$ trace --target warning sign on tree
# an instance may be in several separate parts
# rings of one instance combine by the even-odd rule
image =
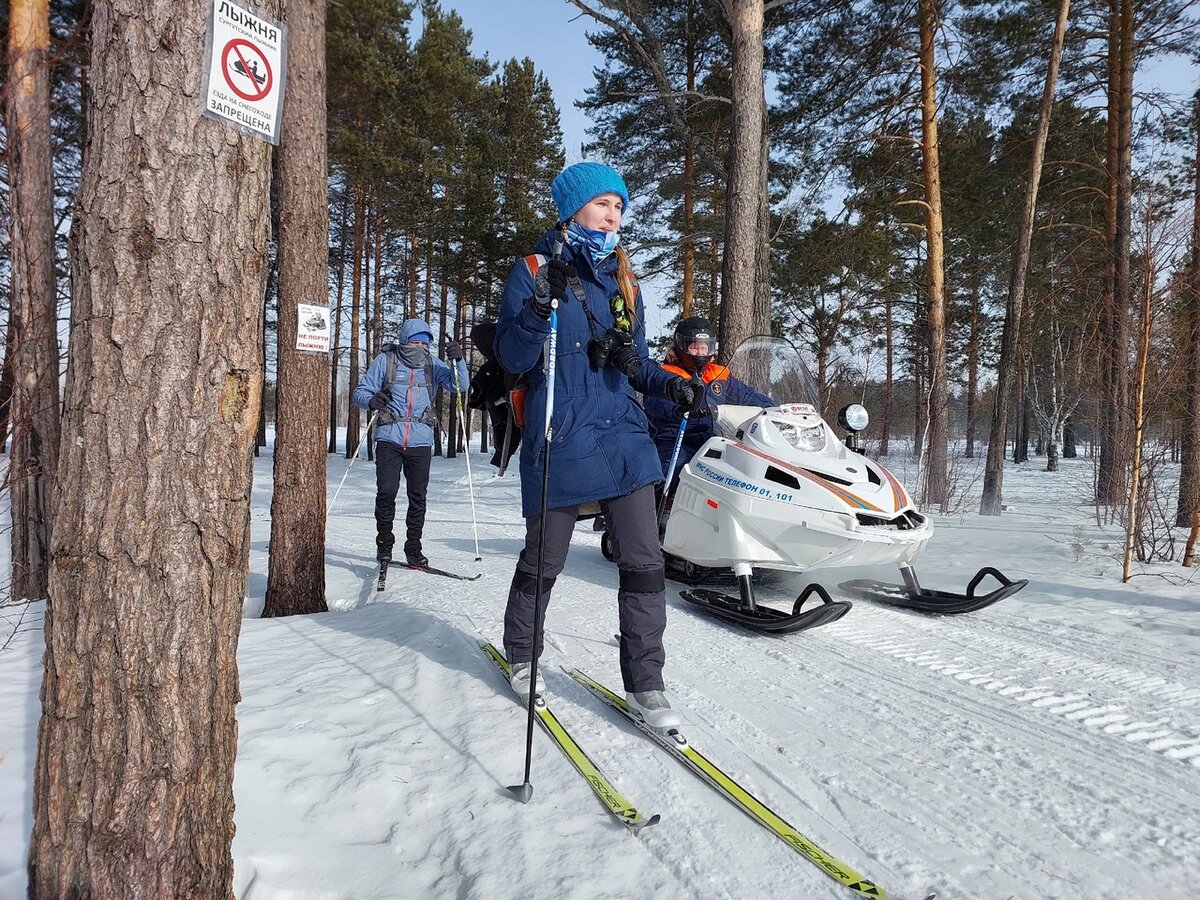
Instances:
[[[297,335],[296,350],[326,353],[330,350],[330,320],[328,307],[300,303],[297,307]]]
[[[275,144],[279,144],[280,118],[284,93],[286,50],[286,26],[275,20],[261,16],[230,0],[214,0],[208,33],[203,114],[231,125],[239,130]]]

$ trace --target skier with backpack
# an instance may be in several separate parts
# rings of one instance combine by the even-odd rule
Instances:
[[[421,549],[434,433],[438,426],[434,396],[439,387],[456,393],[469,390],[468,372],[460,345],[451,339],[446,342],[446,356],[453,362],[454,368],[431,353],[433,334],[428,322],[412,317],[401,325],[398,343],[384,345],[382,352],[376,356],[352,394],[356,406],[376,413],[376,467],[377,489],[375,504],[377,559],[382,563],[390,563],[395,540],[393,528],[400,477],[405,476],[407,498],[405,556],[407,566],[421,569],[429,564]]]
[[[580,505],[598,500],[612,528],[619,579],[620,664],[626,695],[632,709],[654,728],[669,729],[681,722],[664,694],[665,576],[656,520],[654,486],[663,477],[647,420],[635,394],[662,395],[689,409],[698,394],[688,379],[667,373],[649,361],[641,293],[617,234],[629,200],[626,185],[615,169],[585,161],[564,169],[550,186],[560,225],[542,236],[531,255],[517,261],[505,285],[494,347],[503,369],[528,376],[520,467],[526,535],[510,588],[504,622],[504,643],[514,691],[521,694],[541,693],[536,661],[541,652],[544,614],[554,582],[564,566]]]

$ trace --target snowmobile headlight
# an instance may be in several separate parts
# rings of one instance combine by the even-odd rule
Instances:
[[[838,417],[839,425],[847,430],[858,433],[865,430],[869,422],[869,416],[865,407],[856,403],[844,407],[840,412]]]
[[[775,421],[775,425],[786,440],[796,449],[809,452],[818,452],[825,447],[825,438],[824,429],[819,425],[808,427],[800,427],[788,422]]]

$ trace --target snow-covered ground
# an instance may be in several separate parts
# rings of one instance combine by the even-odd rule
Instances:
[[[990,564],[1031,581],[1023,592],[975,615],[938,618],[859,602],[844,619],[813,631],[784,637],[755,636],[695,615],[670,587],[667,681],[693,743],[818,845],[896,896],[955,898],[1157,898],[1194,896],[1200,867],[1200,573],[1159,565],[1124,586],[1120,583],[1121,534],[1094,524],[1089,460],[1064,460],[1060,474],[1046,474],[1040,461],[1007,470],[1005,517],[946,516],[918,565],[924,584],[961,590],[977,567]],[[472,456],[478,550],[464,460],[434,460],[426,550],[435,565],[483,577],[467,583],[396,569],[384,594],[373,589],[373,465],[356,462],[328,521],[328,615],[258,619],[266,584],[272,460],[256,462],[250,580],[239,654],[242,695],[236,784],[236,895],[243,900],[286,898],[839,898],[852,894],[718,796],[559,671],[569,662],[618,690],[616,572],[600,555],[598,535],[581,523],[550,609],[545,667],[552,707],[630,800],[663,820],[634,837],[608,816],[567,760],[540,731],[535,735],[532,802],[521,806],[504,789],[523,777],[525,713],[476,646],[481,637],[500,643],[502,609],[522,534],[516,474],[499,480],[479,454]],[[23,898],[40,675],[41,606],[0,608],[0,796],[0,898]],[[760,588],[760,598],[789,602],[804,579],[776,577]],[[893,572],[843,570],[827,580],[892,576]],[[347,464],[333,457],[328,464],[331,497]]]

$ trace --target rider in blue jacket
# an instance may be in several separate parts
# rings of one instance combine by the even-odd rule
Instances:
[[[377,559],[390,562],[395,540],[393,526],[399,481],[402,471],[406,480],[407,501],[405,554],[407,565],[418,568],[429,564],[421,548],[434,435],[437,420],[434,396],[439,387],[463,393],[468,390],[468,373],[460,344],[450,339],[446,344],[446,356],[454,362],[455,370],[431,353],[432,329],[426,321],[413,317],[402,324],[397,344],[385,345],[352,393],[355,404],[375,413],[377,495],[375,504]]]
[[[715,333],[708,319],[702,316],[693,316],[680,321],[673,336],[671,349],[661,366],[669,373],[688,378],[702,390],[701,400],[690,414],[677,460],[672,485],[665,485],[669,495],[678,479],[683,465],[690,460],[705,442],[716,434],[715,408],[723,404],[769,407],[776,405],[773,400],[731,375],[728,368],[713,361],[716,353]],[[683,413],[676,405],[657,397],[645,398],[645,410],[650,423],[665,478],[669,469]]]
[[[519,693],[528,693],[532,656],[541,652],[541,633],[535,636],[534,608],[540,574],[543,612],[555,580],[563,568],[581,503],[598,500],[609,524],[619,575],[620,660],[624,685],[632,708],[654,727],[668,728],[679,721],[663,693],[665,590],[663,560],[656,523],[653,486],[664,477],[637,393],[667,396],[672,402],[690,407],[697,395],[687,379],[670,375],[648,361],[642,295],[617,236],[629,194],[620,174],[606,165],[587,161],[567,167],[553,182],[552,191],[565,237],[557,259],[561,230],[550,230],[535,245],[535,254],[516,263],[505,285],[494,348],[505,371],[529,374],[520,465],[526,537],[511,586],[505,616],[504,645],[513,671],[512,686]],[[547,379],[544,353],[549,343],[551,301],[556,298],[558,327],[548,493],[542,497],[542,479],[547,457],[545,426]],[[543,569],[537,570],[543,509],[547,520]]]

